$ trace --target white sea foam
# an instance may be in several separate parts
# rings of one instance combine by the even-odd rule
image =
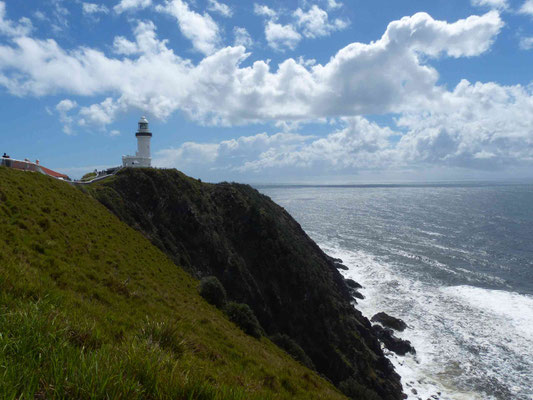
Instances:
[[[474,308],[476,308],[483,312],[491,314],[495,319],[499,320],[503,319],[507,326],[504,328],[508,329],[510,324],[514,333],[521,336],[525,340],[530,341],[533,345],[533,297],[516,293],[499,290],[492,290],[469,286],[455,286],[441,289],[441,291],[451,296],[456,297],[467,303]]]
[[[401,377],[404,388],[410,399],[426,399],[435,394],[442,400],[491,399],[533,400],[533,298],[515,293],[485,289],[469,286],[440,287],[436,284],[426,283],[407,275],[393,264],[362,251],[347,251],[333,241],[321,244],[328,254],[342,259],[350,270],[342,271],[344,275],[357,281],[365,287],[360,291],[367,297],[356,306],[369,318],[379,311],[384,311],[403,319],[410,328],[397,336],[411,341],[417,352],[416,356],[399,357],[393,354],[388,354]]]

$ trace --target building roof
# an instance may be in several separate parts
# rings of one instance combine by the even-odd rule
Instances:
[[[42,166],[43,165],[39,165],[40,169],[46,174],[53,177],[57,178],[61,178],[70,180],[70,178],[66,175],[52,170]]]

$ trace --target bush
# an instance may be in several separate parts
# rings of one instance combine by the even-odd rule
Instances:
[[[227,301],[226,292],[222,284],[217,278],[213,276],[209,276],[204,278],[200,281],[199,290],[200,295],[209,303],[219,308],[223,308],[226,304]]]
[[[296,360],[304,365],[309,368],[315,370],[315,367],[312,361],[307,355],[303,349],[291,338],[287,335],[278,333],[270,337],[270,340],[276,344],[279,347],[285,351]]]
[[[241,328],[245,333],[258,339],[263,335],[263,330],[260,325],[255,315],[251,309],[247,304],[240,303],[230,302],[226,307],[225,311],[231,321]]]

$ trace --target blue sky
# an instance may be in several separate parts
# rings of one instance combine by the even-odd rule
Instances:
[[[118,165],[122,155],[134,153],[136,122],[142,114],[148,116],[154,136],[152,140],[153,162],[156,166],[177,168],[193,176],[212,181],[336,183],[396,181],[533,178],[533,0],[440,0],[350,1],[330,0],[245,2],[233,0],[115,0],[111,1],[43,0],[0,0],[0,116],[4,125],[0,140],[0,150],[16,158],[40,159],[43,164],[76,177],[95,168]]]

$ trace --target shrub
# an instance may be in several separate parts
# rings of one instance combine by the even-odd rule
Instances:
[[[305,352],[292,338],[285,334],[278,333],[270,337],[270,340],[276,344],[279,347],[284,350],[295,359],[307,367],[314,370],[315,367],[312,361]]]
[[[255,315],[251,309],[247,304],[231,302],[227,304],[225,311],[230,320],[242,329],[245,333],[258,339],[262,336],[263,330],[260,325]]]
[[[199,290],[200,295],[209,303],[219,308],[223,308],[226,304],[227,300],[226,296],[226,292],[222,284],[215,276],[209,276],[204,278],[200,281]]]

